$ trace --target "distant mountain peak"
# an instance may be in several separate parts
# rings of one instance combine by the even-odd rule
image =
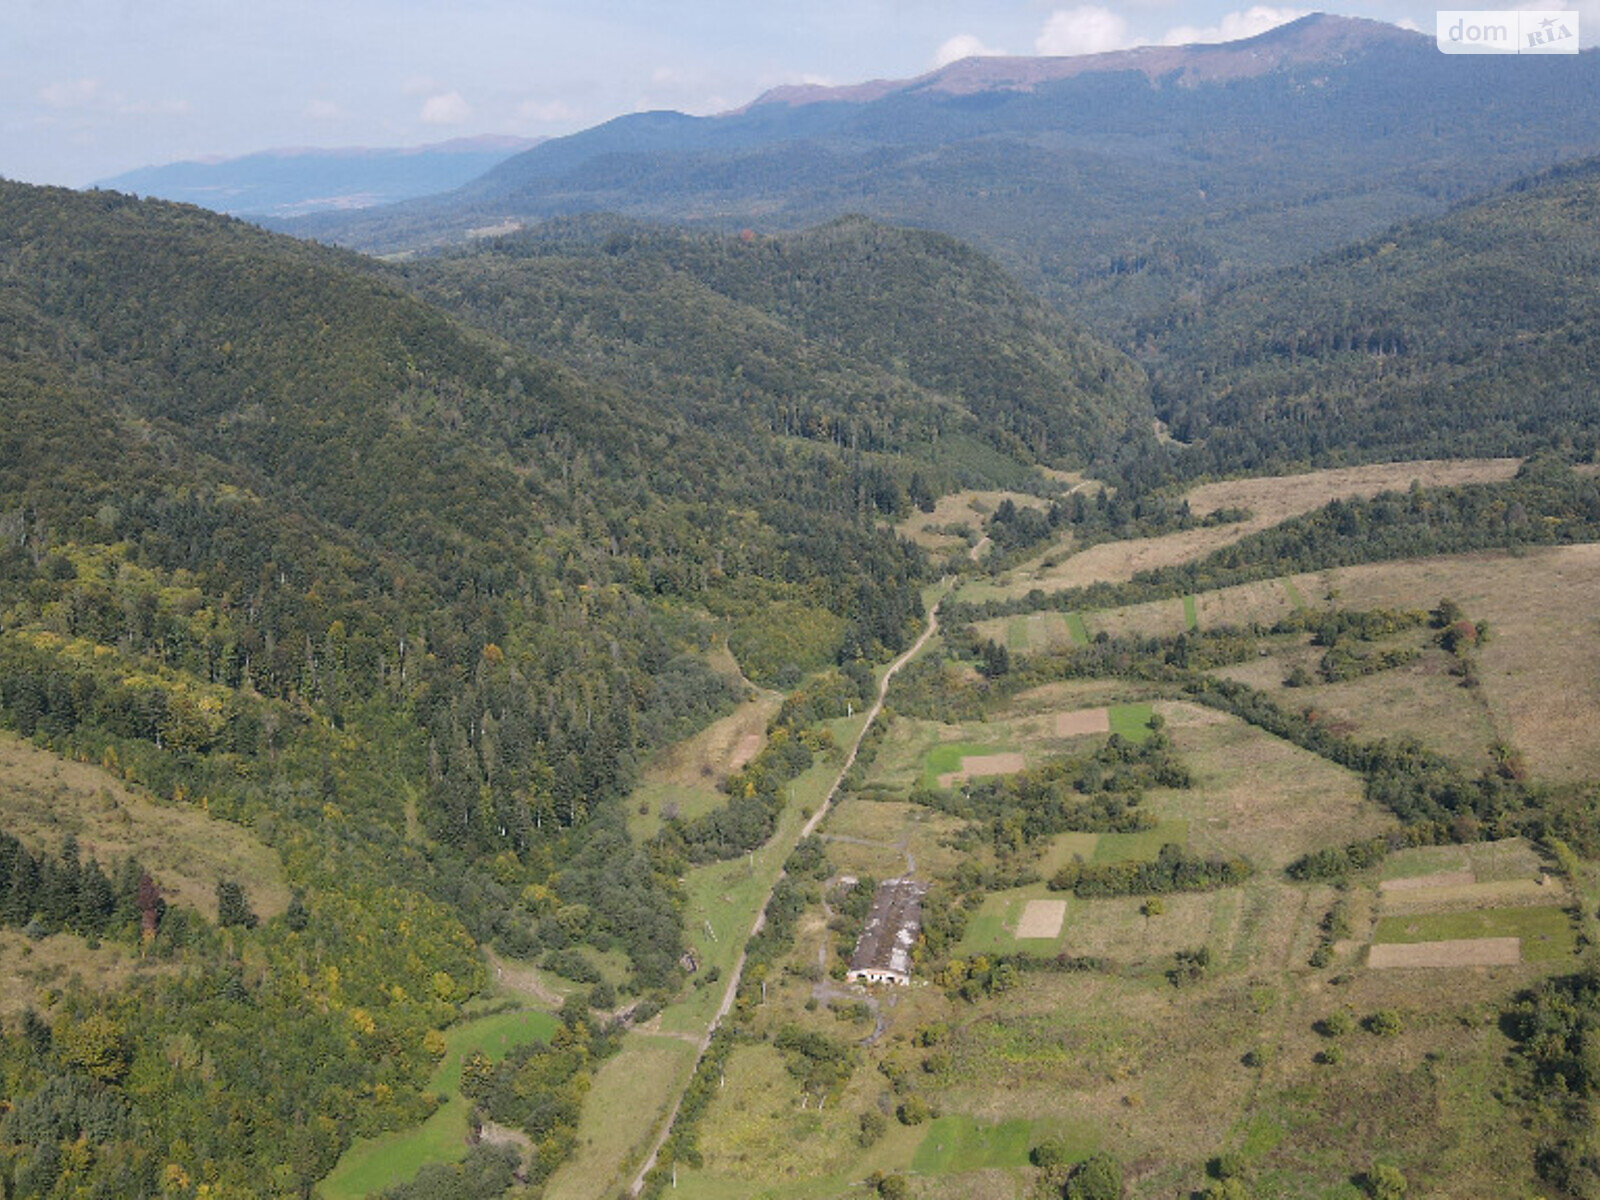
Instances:
[[[1194,84],[1257,76],[1295,63],[1337,61],[1375,46],[1425,42],[1427,36],[1376,20],[1313,13],[1252,37],[1231,42],[1155,45],[1077,56],[970,56],[908,81],[876,80],[847,86],[787,85],[769,90],[739,112],[767,105],[801,106],[829,102],[869,103],[900,92],[970,95],[988,91],[1032,91],[1039,86],[1085,74],[1137,71],[1154,80],[1176,76],[1180,83]]]

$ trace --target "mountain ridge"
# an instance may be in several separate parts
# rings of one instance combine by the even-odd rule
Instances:
[[[1362,18],[1335,17],[1319,11],[1248,38],[1222,43],[1153,44],[1091,54],[1066,56],[1024,55],[970,56],[907,80],[874,80],[854,85],[782,84],[729,114],[738,114],[766,104],[801,105],[838,102],[870,102],[903,92],[944,93],[957,96],[992,90],[1032,91],[1041,85],[1082,75],[1130,70],[1142,73],[1152,81],[1173,78],[1187,85],[1258,75],[1294,63],[1358,52],[1385,42],[1408,42],[1426,36],[1383,22]]]
[[[274,223],[274,227],[380,254],[410,253],[581,213],[612,212],[638,220],[768,232],[810,226],[849,214],[946,233],[979,247],[1035,291],[1114,340],[1185,297],[1254,272],[1287,266],[1568,158],[1600,152],[1600,122],[1589,99],[1600,84],[1600,53],[1544,58],[1440,55],[1425,36],[1375,22],[1313,16],[1246,41],[1065,60],[1014,60],[1043,72],[1075,71],[1067,77],[961,93],[936,84],[994,71],[977,59],[917,81],[816,103],[760,103],[714,118],[659,111],[623,117],[514,156],[452,193],[356,214]],[[1141,60],[1173,66],[1153,76],[1127,65]]]

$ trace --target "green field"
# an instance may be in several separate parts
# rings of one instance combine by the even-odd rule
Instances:
[[[502,1060],[513,1048],[530,1042],[548,1040],[559,1024],[553,1015],[538,1010],[495,1014],[461,1023],[445,1031],[446,1051],[429,1082],[429,1089],[445,1097],[444,1103],[424,1122],[413,1129],[359,1140],[349,1148],[318,1189],[324,1200],[357,1200],[410,1179],[426,1164],[460,1161],[467,1152],[469,1104],[458,1090],[462,1064],[467,1055],[479,1049],[494,1061]]]
[[[1372,939],[1374,944],[1395,944],[1513,936],[1521,939],[1524,961],[1551,961],[1569,958],[1576,953],[1576,935],[1569,913],[1564,908],[1545,906],[1483,909],[1451,913],[1385,916],[1377,922]]]
[[[1081,646],[1090,645],[1091,639],[1082,615],[1076,612],[1067,613],[1065,618],[1074,643]]]
[[[617,1055],[600,1066],[584,1102],[578,1130],[579,1144],[572,1157],[550,1179],[544,1193],[546,1200],[596,1200],[617,1194],[627,1175],[639,1165],[649,1138],[694,1067],[697,1048],[692,1041],[666,1037],[653,1037],[635,1032],[629,1035]]]
[[[1186,845],[1188,841],[1188,824],[1185,820],[1161,820],[1154,828],[1131,833],[1107,833],[1099,835],[1091,861],[1100,864],[1134,860],[1151,861],[1156,860],[1162,846],[1171,843]]]
[[[1026,1167],[1033,1140],[1034,1122],[1015,1118],[996,1125],[983,1125],[964,1115],[953,1114],[935,1119],[912,1159],[911,1170],[920,1173],[958,1173],[989,1168]]]
[[[1122,736],[1125,740],[1141,744],[1150,734],[1149,724],[1152,716],[1152,705],[1148,703],[1131,703],[1111,706],[1108,713],[1111,732]]]
[[[1186,627],[1191,630],[1198,629],[1197,601],[1195,595],[1185,595],[1184,600],[1184,614]]]

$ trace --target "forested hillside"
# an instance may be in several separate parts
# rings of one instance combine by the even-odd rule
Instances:
[[[1600,339],[1600,159],[1542,173],[1437,219],[1405,224],[1302,267],[1264,277],[1184,307],[1167,322],[1152,325],[1155,403],[1179,440],[1197,443],[1185,455],[1194,471],[1252,468],[1302,461],[1330,462],[1466,454],[1509,454],[1544,445],[1595,446]]]
[[[421,295],[520,344],[584,369],[602,370],[620,384],[704,426],[747,438],[750,430],[820,440],[853,450],[889,451],[926,460],[940,482],[993,483],[1002,461],[962,450],[971,441],[983,442],[1006,459],[1080,466],[1127,452],[1127,443],[1148,439],[1143,380],[1137,368],[1029,295],[983,256],[948,238],[848,218],[810,231],[773,237],[692,234],[613,219],[571,221],[406,267],[405,278]]]

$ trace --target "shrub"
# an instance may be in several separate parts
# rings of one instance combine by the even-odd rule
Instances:
[[[918,1125],[928,1120],[932,1114],[932,1110],[926,1101],[922,1097],[913,1094],[907,1097],[899,1106],[897,1110],[897,1116],[901,1123],[908,1126]]]
[[[1101,1152],[1084,1161],[1073,1173],[1069,1179],[1065,1195],[1067,1200],[1120,1200],[1122,1193],[1122,1169],[1117,1159],[1109,1154]]]
[[[1407,1192],[1408,1183],[1404,1175],[1398,1168],[1388,1165],[1378,1165],[1368,1174],[1366,1181],[1368,1194],[1375,1200],[1402,1200]]]
[[[888,1129],[888,1121],[882,1112],[875,1108],[871,1108],[860,1114],[857,1141],[862,1148],[869,1148],[882,1138]]]
[[[1394,1037],[1401,1033],[1404,1027],[1403,1021],[1398,1012],[1390,1008],[1373,1013],[1366,1021],[1366,1026],[1370,1032],[1381,1037]]]

